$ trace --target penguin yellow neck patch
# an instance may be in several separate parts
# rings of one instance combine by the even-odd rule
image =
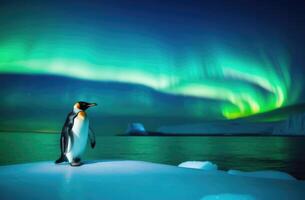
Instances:
[[[86,117],[86,113],[83,111],[82,111],[78,113],[78,118],[82,119],[82,120]]]

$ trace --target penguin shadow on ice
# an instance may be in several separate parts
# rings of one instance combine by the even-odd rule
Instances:
[[[86,111],[89,108],[98,105],[95,103],[89,103],[80,101],[74,104],[73,109],[67,116],[63,127],[61,132],[60,141],[61,156],[55,161],[56,165],[64,162],[68,162],[72,166],[82,166],[81,157],[84,153],[89,137],[91,148],[93,149],[96,143],[95,139],[95,135],[91,128],[90,129],[89,120]]]

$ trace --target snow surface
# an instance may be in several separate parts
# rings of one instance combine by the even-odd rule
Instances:
[[[56,165],[51,162],[43,162],[3,166],[0,167],[0,199],[8,200],[13,199],[69,199],[73,200],[82,199],[90,199],[113,200],[120,199],[137,200],[141,199],[150,200],[212,200],[216,199],[225,200],[231,199],[238,200],[291,199],[305,199],[305,182],[296,180],[284,180],[231,175],[225,172],[215,170],[209,171],[183,168],[174,166],[137,161],[94,161],[85,164],[80,167],[72,167],[66,164],[60,165]]]
[[[178,167],[191,168],[195,169],[208,170],[217,170],[218,168],[218,166],[209,161],[187,161],[185,162],[184,162],[178,165]]]
[[[200,200],[255,200],[255,198],[249,195],[232,194],[220,194],[218,195],[209,195],[205,197],[204,197]]]

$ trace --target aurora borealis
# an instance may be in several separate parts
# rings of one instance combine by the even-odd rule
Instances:
[[[184,1],[161,3],[157,1],[107,1],[71,4],[67,2],[43,4],[35,1],[24,3],[3,3],[0,10],[0,70],[0,74],[44,75],[61,76],[89,81],[142,85],[162,94],[180,98],[195,99],[197,103],[185,101],[177,105],[182,106],[199,119],[207,119],[206,115],[211,113],[211,120],[220,118],[233,119],[249,116],[301,102],[303,82],[300,77],[303,71],[302,60],[293,53],[303,48],[295,46],[295,39],[290,39],[290,27],[283,28],[281,20],[288,17],[283,14],[274,14],[273,19],[277,18],[278,23],[268,23],[269,12],[259,10],[261,6],[280,12],[284,5],[276,5],[252,2],[236,2],[235,7],[223,2],[188,3]],[[139,108],[141,111],[141,102],[150,100],[152,107],[159,101],[139,92]],[[128,108],[125,113],[121,108],[128,105],[128,97],[124,103],[116,102],[115,107],[121,109],[119,114],[129,115]],[[160,112],[160,116],[165,116],[171,109],[165,110],[176,104],[172,102],[164,102],[164,110]],[[145,113],[145,108],[140,115],[151,116],[150,112]],[[112,99],[119,94],[114,91]],[[181,117],[182,110],[175,115]],[[294,20],[294,24],[304,22]],[[86,90],[81,90],[86,98]],[[297,34],[303,34],[301,28]],[[22,92],[17,90],[9,92]],[[289,16],[293,21],[293,16]]]
[[[128,55],[122,59],[98,60],[94,62],[90,62],[91,55],[87,58],[82,59],[65,57],[66,54],[81,54],[76,50],[68,48],[63,54],[58,54],[55,50],[48,52],[41,58],[35,55],[39,54],[39,50],[33,49],[31,53],[24,58],[22,55],[26,55],[26,49],[17,45],[13,46],[4,47],[1,52],[13,52],[8,55],[0,55],[4,58],[1,63],[1,71],[5,73],[20,73],[61,75],[90,80],[109,81],[138,84],[147,86],[161,92],[178,95],[183,95],[202,98],[207,98],[222,102],[219,108],[225,117],[230,118],[240,117],[270,110],[283,106],[288,101],[287,97],[291,84],[288,61],[275,60],[273,63],[271,58],[265,58],[262,56],[256,59],[244,59],[230,56],[225,53],[213,52],[215,56],[211,55],[207,56],[214,58],[211,62],[205,63],[205,60],[199,56],[191,58],[185,60],[185,65],[180,68],[173,65],[170,61],[166,62],[166,58],[154,61],[155,56],[146,56],[148,60],[152,60],[147,63],[136,58],[130,59]],[[100,55],[95,55],[97,58],[111,56],[111,52]],[[52,49],[47,43],[40,49]],[[21,54],[21,58],[15,61],[15,54]],[[191,63],[199,60],[197,64]],[[140,52],[144,50],[139,49]]]

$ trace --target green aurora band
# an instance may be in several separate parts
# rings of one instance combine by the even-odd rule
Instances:
[[[144,85],[163,93],[210,99],[220,102],[219,112],[227,119],[234,119],[272,110],[283,106],[296,100],[298,91],[291,92],[291,76],[289,72],[289,59],[285,51],[278,51],[271,54],[264,48],[251,48],[254,51],[242,52],[224,45],[212,45],[202,44],[203,47],[194,46],[177,54],[173,53],[167,45],[152,37],[134,34],[123,35],[116,35],[112,33],[104,33],[104,38],[113,38],[107,41],[96,37],[91,40],[86,40],[80,35],[60,37],[42,37],[31,40],[11,38],[0,42],[0,73],[43,74],[60,75],[89,80],[110,81]]]

